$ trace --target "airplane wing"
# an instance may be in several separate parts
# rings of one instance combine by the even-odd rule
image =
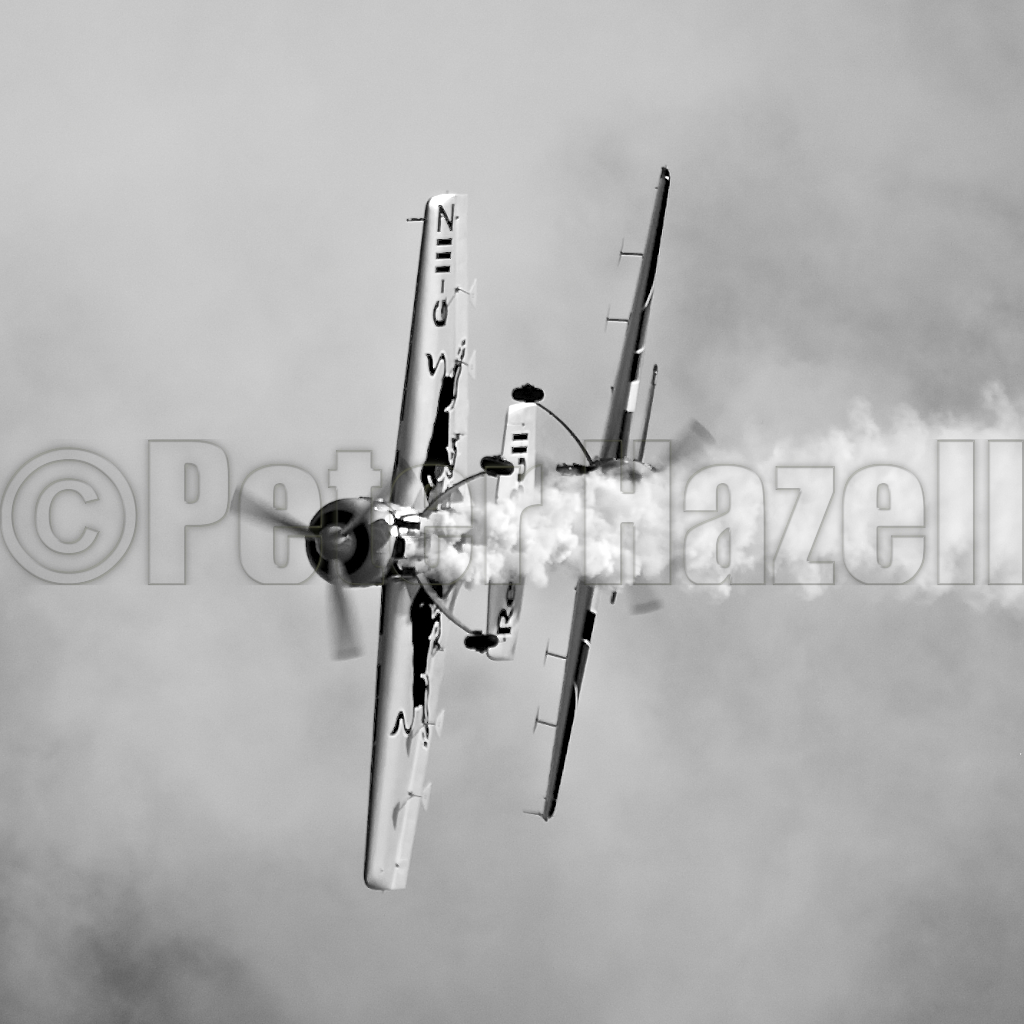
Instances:
[[[577,585],[571,622],[569,644],[565,658],[563,681],[557,720],[555,724],[555,737],[542,817],[547,820],[553,815],[556,804],[576,710],[589,651],[595,618],[596,589],[581,580]]]
[[[421,509],[463,472],[467,410],[465,380],[469,286],[466,276],[467,196],[447,194],[430,198],[425,208],[414,308],[390,500]],[[373,742],[364,877],[368,887],[385,890],[405,888],[419,809],[426,806],[430,788],[424,778],[430,746],[439,732],[438,689],[442,673],[444,618],[416,581],[395,580],[382,587]],[[436,585],[435,594],[451,606],[455,588]]]
[[[501,456],[517,467],[514,475],[497,478],[496,501],[511,501],[519,512],[540,501],[540,490],[535,463],[536,407],[535,403],[512,403],[507,412]],[[487,633],[498,637],[498,644],[486,653],[493,660],[512,660],[517,639],[525,584],[519,579],[488,585]]]
[[[391,488],[391,500],[398,504],[421,507],[454,480],[458,462],[460,473],[465,459],[464,444],[468,407],[463,370],[467,362],[467,333],[469,285],[467,278],[467,228],[468,196],[447,194],[430,198],[425,209],[411,332]]]
[[[602,443],[601,460],[626,458],[632,417],[636,407],[639,385],[640,367],[645,344],[645,334],[655,278],[670,181],[669,171],[664,166],[660,173],[655,202],[630,315],[626,327],[624,342]]]
[[[669,171],[663,167],[660,173],[656,196],[631,312],[629,317],[602,444],[601,461],[627,457],[632,418],[636,405],[646,328],[652,297],[670,181]],[[557,720],[554,724],[555,737],[542,816],[547,821],[554,813],[595,622],[596,589],[581,579],[576,589]]]
[[[425,782],[427,760],[433,738],[440,731],[441,715],[435,711],[443,665],[442,628],[444,618],[415,581],[385,582],[382,592],[373,747],[364,875],[368,887],[384,890],[405,888],[415,831],[421,805],[427,807],[430,787]]]

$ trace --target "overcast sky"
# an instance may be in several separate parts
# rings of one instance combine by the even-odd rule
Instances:
[[[621,334],[602,320],[626,309],[635,266],[616,266],[617,248],[642,246],[660,165],[673,176],[647,352],[662,368],[651,434],[672,438],[695,416],[730,450],[762,453],[781,438],[821,438],[866,400],[883,428],[908,404],[928,421],[990,422],[981,391],[997,381],[1014,404],[1024,400],[1024,132],[1024,5],[1018,2],[727,2],[674,4],[3,4],[0,37],[0,477],[5,485],[30,458],[60,446],[98,451],[126,474],[140,508],[130,551],[105,577],[74,587],[40,582],[0,550],[0,1016],[14,1024],[537,1020],[744,1022],[1019,1022],[1024,1012],[1024,699],[1020,613],[943,597],[903,599],[888,588],[838,586],[813,602],[781,586],[737,588],[725,602],[674,589],[652,616],[602,606],[557,813],[549,824],[520,813],[541,803],[551,736],[529,731],[536,711],[556,708],[560,663],[541,665],[545,644],[564,645],[573,591],[568,575],[528,595],[516,662],[494,665],[452,644],[443,689],[446,727],[431,756],[431,810],[420,819],[408,890],[382,896],[363,887],[362,862],[373,706],[373,656],[340,665],[328,659],[323,586],[259,587],[239,567],[236,521],[190,531],[186,586],[147,586],[147,440],[211,439],[227,452],[232,487],[261,464],[294,463],[325,482],[336,449],[368,449],[383,470],[392,463],[419,239],[414,217],[434,192],[467,192],[476,378],[470,382],[472,457],[497,449],[509,388],[531,379],[584,437],[600,432]],[[356,604],[371,639],[379,595],[365,592]],[[572,457],[564,438],[546,432],[551,458]]]

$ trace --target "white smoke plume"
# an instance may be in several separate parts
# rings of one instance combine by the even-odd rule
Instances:
[[[955,593],[972,603],[1024,606],[1024,586],[999,585],[1019,580],[1020,546],[1012,540],[1020,510],[1020,485],[1013,476],[1013,453],[988,443],[1024,440],[1024,404],[1012,401],[1000,385],[992,383],[984,390],[980,414],[924,417],[909,407],[898,408],[885,426],[862,399],[851,404],[847,425],[815,436],[772,442],[753,436],[737,447],[692,443],[692,436],[649,467],[600,469],[582,476],[563,476],[544,466],[541,504],[522,509],[516,500],[488,501],[484,511],[466,497],[431,517],[437,532],[436,569],[444,578],[472,584],[520,579],[543,587],[559,565],[600,584],[673,583],[721,598],[736,584],[794,583],[808,599],[823,595],[830,585],[886,584],[901,596]],[[941,523],[942,573],[940,569],[939,441],[958,441],[963,474],[955,479],[947,467]],[[626,523],[633,524],[632,567],[623,552]],[[820,484],[816,510],[811,482]],[[993,491],[1004,496],[989,508]]]
[[[518,580],[545,587],[554,568],[566,565],[574,574],[601,583],[656,582],[667,582],[671,559],[671,516],[670,471],[638,465],[633,472],[621,472],[618,467],[594,470],[590,474],[563,476],[545,466],[541,503],[523,509],[516,498],[488,502],[481,516],[467,498],[431,517],[440,539],[437,549],[437,572],[444,578],[472,584]],[[620,573],[622,523],[634,523],[633,572]],[[476,512],[475,527],[471,537],[466,525]]]
[[[892,548],[892,565],[904,560],[908,575],[918,562],[920,566],[905,583],[888,588],[897,594],[933,597],[952,592],[975,605],[997,604],[1024,607],[1024,587],[1001,585],[995,581],[1019,579],[1019,542],[1006,544],[1009,522],[1018,514],[1021,497],[1019,477],[1015,484],[1006,462],[993,461],[993,443],[1024,439],[1024,402],[1010,400],[1001,384],[991,383],[983,391],[980,413],[964,416],[946,414],[926,418],[907,406],[897,408],[888,426],[881,425],[866,401],[852,404],[848,425],[814,438],[785,440],[774,445],[769,455],[755,464],[764,483],[768,507],[766,536],[769,567],[787,523],[786,511],[792,506],[794,493],[774,488],[777,466],[832,466],[835,470],[835,491],[817,541],[814,557],[835,562],[836,582],[852,583],[865,559],[876,555],[863,549],[864,538],[850,537],[857,520],[868,522],[876,510],[866,504],[863,495],[846,490],[853,475],[872,466],[897,466],[909,471],[920,483],[923,496],[923,527],[890,531],[895,534],[924,536],[923,559],[912,544]],[[958,516],[948,507],[940,508],[939,441],[973,442],[973,497],[969,480],[947,479],[947,497],[968,514]],[[960,566],[959,583],[940,582],[940,532],[944,563]],[[809,597],[823,593],[822,586],[805,587]],[[994,493],[1011,500],[989,502]],[[895,493],[891,505],[898,507]],[[879,550],[888,543],[880,539]]]

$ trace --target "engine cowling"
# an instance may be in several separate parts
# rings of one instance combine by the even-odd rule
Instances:
[[[381,584],[390,564],[395,541],[394,516],[386,505],[366,499],[345,498],[325,504],[311,519],[310,526],[319,535],[306,539],[306,553],[312,567],[324,580],[329,580],[329,559],[338,558],[343,562],[351,586],[371,586]],[[340,534],[354,518],[366,516],[365,520],[343,538]]]

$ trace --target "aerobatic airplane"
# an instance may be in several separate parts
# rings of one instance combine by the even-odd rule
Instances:
[[[515,389],[506,420],[502,454],[481,459],[481,471],[465,477],[467,335],[468,305],[474,293],[467,276],[467,196],[443,193],[428,200],[424,212],[416,290],[395,458],[388,499],[346,498],[323,505],[308,525],[281,511],[239,495],[239,511],[306,539],[307,555],[316,572],[328,582],[335,658],[354,657],[360,652],[346,593],[351,586],[382,586],[377,663],[376,698],[364,875],[367,886],[382,890],[405,888],[420,806],[427,807],[430,786],[424,781],[429,750],[443,723],[437,702],[448,622],[465,631],[464,645],[500,661],[513,658],[522,604],[522,583],[492,584],[489,589],[487,631],[472,629],[455,616],[454,604],[460,584],[440,579],[431,550],[431,515],[449,501],[463,483],[484,475],[498,478],[497,496],[527,506],[537,500],[534,459],[537,407],[556,415],[540,403],[544,393],[529,384]],[[640,279],[629,319],[601,454],[570,470],[585,473],[626,459],[669,180],[668,171],[662,169],[647,245],[642,256]],[[593,628],[595,587],[580,580],[577,589],[563,683],[544,818],[553,814]]]

